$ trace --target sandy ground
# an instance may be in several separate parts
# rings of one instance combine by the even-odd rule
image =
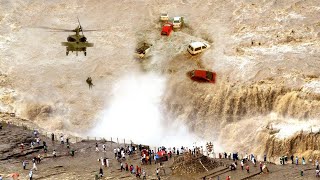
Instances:
[[[33,153],[28,153],[32,150],[29,145],[29,141],[34,140],[34,137],[31,131],[12,125],[6,126],[1,131],[1,144],[7,144],[7,146],[1,146],[1,151],[0,174],[4,177],[11,173],[16,172],[20,174],[21,179],[28,179],[26,177],[32,167],[32,158],[41,154],[44,158],[37,166],[38,170],[34,172],[34,179],[93,179],[98,172],[102,162],[98,162],[98,158],[105,157],[109,158],[110,168],[104,168],[105,177],[102,179],[136,179],[135,176],[127,172],[120,172],[120,163],[114,158],[113,149],[116,147],[123,147],[123,144],[111,143],[112,142],[91,141],[84,141],[71,144],[69,149],[66,148],[66,144],[62,146],[59,141],[52,142],[51,139],[44,136],[40,136],[41,140],[47,142],[48,148],[48,152],[46,156],[42,149]],[[152,164],[147,166],[145,165],[141,168],[145,169],[148,174],[148,179],[155,178],[155,170],[159,165]],[[133,156],[128,158],[125,162],[132,164],[136,167],[136,165],[141,165],[139,156],[137,151]],[[22,160],[28,160],[27,170],[22,169]],[[68,154],[71,148],[75,150],[75,155],[73,158]],[[26,144],[23,152],[21,154],[20,141]],[[99,143],[100,152],[95,152],[95,142]],[[57,157],[55,160],[52,156],[53,149],[55,149],[57,153]],[[170,169],[166,169],[167,176],[164,175],[163,179],[168,179],[168,175],[170,175]],[[107,150],[106,152],[102,152],[102,144],[106,144]],[[167,164],[163,167],[167,168]]]
[[[210,1],[182,0],[177,2],[152,0],[148,1],[97,1],[67,1],[56,0],[50,1],[14,0],[16,1],[0,1],[0,111],[5,112],[13,112],[49,130],[62,130],[77,133],[86,133],[106,118],[107,133],[116,127],[115,121],[128,123],[126,119],[119,115],[103,117],[103,112],[114,106],[114,98],[120,96],[123,89],[131,90],[130,79],[140,76],[149,78],[151,74],[157,76],[149,81],[142,79],[134,81],[138,86],[146,82],[155,89],[143,88],[141,97],[149,91],[161,91],[157,97],[158,109],[160,118],[150,115],[144,119],[158,119],[166,127],[170,127],[173,122],[180,122],[197,135],[206,140],[225,141],[229,139],[229,143],[220,144],[221,148],[230,151],[240,148],[242,152],[252,151],[250,142],[254,142],[255,152],[262,154],[266,151],[265,142],[268,138],[261,138],[260,130],[272,123],[282,132],[290,131],[289,136],[303,129],[317,128],[320,113],[319,90],[319,27],[320,3],[316,0],[265,1],[251,0]],[[59,43],[66,40],[68,33],[51,32],[37,27],[43,26],[72,29],[77,26],[77,15],[84,29],[97,29],[101,31],[85,33],[89,42],[96,43],[93,48],[88,49],[88,56],[78,55],[65,56],[65,49]],[[158,16],[163,12],[168,12],[170,17],[181,15],[185,17],[186,25],[182,30],[173,32],[169,37],[160,36],[161,23]],[[218,79],[216,85],[193,82],[186,76],[187,72],[194,69],[204,69],[216,71]],[[142,41],[153,44],[153,56],[141,62],[132,56],[136,44]],[[130,121],[141,122],[144,107],[149,107],[155,103],[141,105],[141,98],[137,95],[138,99],[130,100],[130,106],[125,106],[129,101],[123,101],[119,108],[127,113],[134,106],[141,107],[141,113],[130,115]],[[189,43],[196,40],[209,42],[213,47],[198,56],[192,56],[185,50]],[[88,76],[93,77],[94,90],[89,90],[85,82]],[[241,127],[248,127],[248,136],[241,138]],[[124,79],[129,79],[128,86],[117,86]],[[144,125],[134,129],[142,131],[149,127],[144,123],[139,123]],[[182,124],[172,130],[177,132]],[[159,83],[156,79],[166,79]],[[137,93],[132,90],[133,97]]]

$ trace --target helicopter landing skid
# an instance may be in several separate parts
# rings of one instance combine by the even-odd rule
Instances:
[[[66,51],[66,56],[70,55],[69,54],[69,51]],[[87,52],[85,50],[84,53],[85,57],[87,54]],[[76,56],[78,56],[78,51],[76,51]],[[73,52],[73,51],[72,50],[72,52]]]

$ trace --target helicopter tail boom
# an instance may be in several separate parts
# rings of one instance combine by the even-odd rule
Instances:
[[[93,47],[94,45],[94,43],[83,43],[87,46],[85,47]]]

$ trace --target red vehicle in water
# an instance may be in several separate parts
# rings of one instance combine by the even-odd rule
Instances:
[[[164,24],[162,28],[161,35],[165,35],[169,36],[173,29],[173,24],[168,22]]]
[[[190,75],[189,73],[191,79],[196,81],[205,82],[215,83],[216,81],[216,73],[214,72],[212,72],[204,70],[194,70],[190,72]]]

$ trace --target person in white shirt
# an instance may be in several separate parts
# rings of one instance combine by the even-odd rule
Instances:
[[[37,144],[40,145],[40,138],[37,137],[36,140]]]
[[[99,151],[98,144],[97,142],[96,144],[96,152],[98,152]]]
[[[61,134],[60,139],[61,144],[64,144],[64,138]]]
[[[23,169],[26,170],[27,161],[25,159],[22,164],[23,165]]]
[[[121,151],[122,158],[125,158],[125,154],[124,151]]]
[[[118,149],[114,148],[115,159],[117,156],[117,150]]]
[[[241,160],[241,168],[243,171],[244,164],[243,160]]]
[[[52,152],[54,159],[56,156],[56,152],[57,151],[53,150],[53,154]]]
[[[33,166],[32,170],[37,170],[36,164],[37,163],[33,162]]]
[[[100,160],[102,165],[103,167],[104,165],[104,160],[102,156]]]
[[[146,174],[145,170],[142,170],[142,172],[143,180],[147,179],[146,178]]]
[[[33,173],[32,170],[30,170],[29,175],[30,180],[32,180]]]

